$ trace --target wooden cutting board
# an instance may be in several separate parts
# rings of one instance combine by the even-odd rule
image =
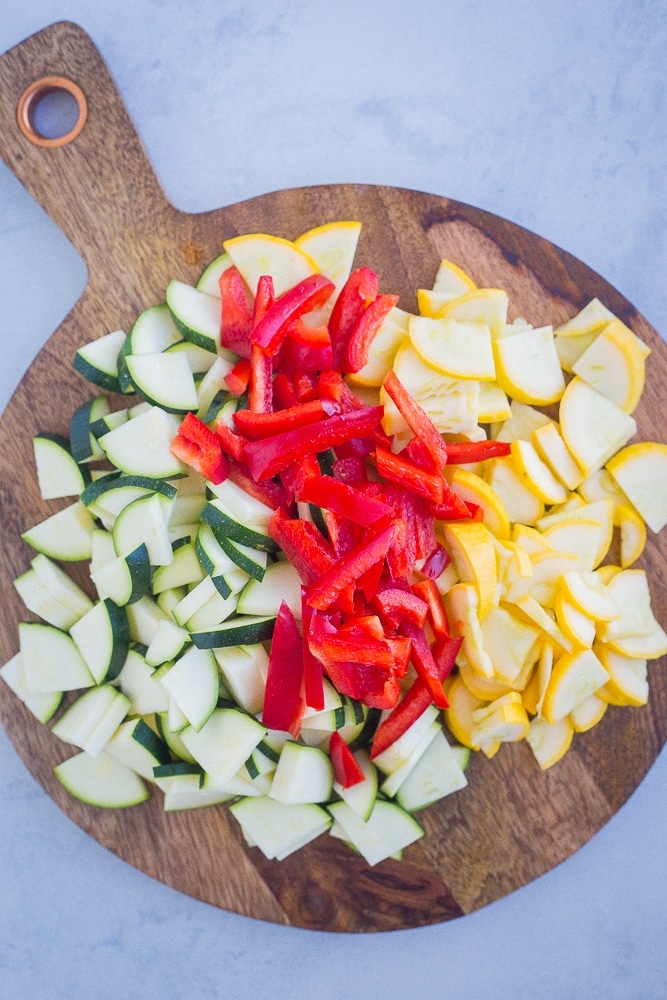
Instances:
[[[501,218],[449,199],[404,189],[358,185],[330,185],[275,192],[211,212],[191,215],[179,212],[165,199],[107,68],[89,37],[73,23],[56,23],[0,57],[0,155],[82,254],[90,277],[82,297],[33,362],[0,420],[0,509],[4,555],[0,574],[1,662],[18,651],[17,621],[30,619],[11,583],[28,565],[33,552],[19,539],[20,532],[57,510],[59,503],[40,501],[30,447],[32,434],[48,428],[67,435],[72,410],[96,391],[70,367],[75,348],[118,327],[127,329],[141,310],[162,300],[170,278],[195,282],[205,264],[220,252],[223,239],[259,230],[292,239],[319,223],[358,218],[363,224],[357,259],[380,273],[382,291],[399,293],[402,308],[416,311],[415,288],[430,287],[442,256],[461,264],[479,285],[505,288],[510,293],[511,317],[523,315],[536,325],[563,322],[596,295],[653,348],[645,394],[637,415],[641,437],[667,441],[667,418],[662,400],[667,374],[667,351],[661,339],[629,302],[584,264],[537,236]],[[354,932],[399,929],[443,921],[470,912],[503,897],[569,857],[612,817],[641,781],[665,741],[667,729],[667,682],[663,663],[650,664],[651,698],[646,708],[611,708],[594,731],[576,736],[573,748],[555,768],[542,774],[526,744],[506,745],[491,761],[474,754],[468,771],[469,787],[420,814],[426,837],[406,850],[403,862],[387,861],[372,869],[335,839],[324,836],[282,863],[266,861],[257,849],[248,849],[225,807],[165,815],[159,793],[142,806],[111,812],[82,804],[68,795],[51,773],[54,766],[72,752],[26,711],[4,684],[0,684],[0,717],[12,742],[37,781],[81,828],[134,866],[184,893],[237,913],[277,923],[324,930]],[[36,79],[55,75],[74,81],[88,98],[88,117],[80,136],[60,149],[33,145],[17,127],[17,107],[24,90]],[[655,615],[667,624],[667,537],[652,536],[641,564],[649,571]]]

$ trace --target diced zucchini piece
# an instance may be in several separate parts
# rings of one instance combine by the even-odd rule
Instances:
[[[54,773],[66,789],[75,797],[87,803],[105,808],[123,808],[138,804],[149,798],[149,792],[143,780],[131,769],[103,752],[96,757],[83,752],[66,760],[54,769]]]

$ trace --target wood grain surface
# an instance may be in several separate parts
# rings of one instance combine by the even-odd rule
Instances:
[[[359,185],[331,185],[276,192],[203,214],[181,214],[165,199],[113,82],[93,43],[77,25],[59,22],[25,41],[0,58],[0,156],[82,254],[90,277],[82,297],[33,362],[0,420],[0,512],[4,555],[0,574],[1,662],[18,651],[17,621],[32,619],[15,593],[11,580],[26,569],[33,554],[19,533],[68,502],[40,501],[32,457],[31,436],[45,428],[67,435],[73,408],[96,393],[70,366],[78,346],[119,327],[127,329],[141,310],[163,300],[165,285],[174,277],[193,282],[230,236],[261,230],[292,239],[314,225],[342,219],[359,219],[363,224],[357,259],[380,273],[381,291],[399,293],[402,308],[416,311],[415,288],[430,287],[442,256],[461,264],[479,284],[508,290],[512,317],[522,314],[535,324],[563,322],[596,295],[653,348],[645,393],[637,416],[641,438],[667,441],[663,386],[667,378],[667,351],[661,339],[629,302],[587,266],[545,240],[499,217],[447,199],[409,190]],[[663,662],[650,664],[651,697],[644,708],[611,708],[594,731],[576,736],[573,748],[551,772],[540,772],[526,744],[507,745],[491,761],[473,754],[468,788],[419,814],[427,836],[406,851],[403,862],[387,861],[372,869],[333,838],[322,837],[282,863],[268,861],[247,846],[225,806],[165,815],[159,791],[143,805],[114,812],[88,806],[70,797],[51,773],[54,766],[73,752],[27,712],[4,684],[0,684],[0,716],[8,734],[31,773],[58,805],[96,840],[139,869],[185,893],[236,913],[282,924],[332,931],[368,932],[417,926],[455,918],[499,899],[568,858],[612,817],[641,781],[665,741],[667,730],[667,681]],[[81,86],[89,102],[89,119],[77,140],[61,149],[44,149],[29,143],[16,126],[16,109],[21,93],[34,79],[53,74],[66,77]],[[652,536],[640,564],[648,570],[656,617],[667,624],[667,538]]]

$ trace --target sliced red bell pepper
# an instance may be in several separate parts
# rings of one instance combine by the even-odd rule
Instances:
[[[441,503],[444,495],[444,481],[440,473],[430,473],[409,460],[378,446],[375,452],[378,473],[382,476],[418,495],[437,503]]]
[[[394,659],[394,665],[393,670],[397,677],[401,678],[405,676],[410,662],[412,644],[409,638],[402,636],[395,636],[391,637],[386,637],[385,641],[390,648]]]
[[[352,392],[339,371],[329,368],[319,372],[317,391],[319,399],[330,399],[340,404],[344,412],[364,408],[366,404],[356,396]]]
[[[371,407],[351,413],[338,414],[315,424],[289,431],[261,441],[250,442],[246,445],[244,453],[253,476],[258,480],[272,477],[293,462],[313,452],[317,453],[331,447],[367,433],[379,422],[383,414],[383,407]]]
[[[246,358],[241,358],[226,376],[224,376],[224,381],[229,391],[235,395],[242,395],[247,388],[249,383],[251,370],[250,361]]]
[[[427,688],[436,707],[441,708],[447,708],[448,704],[435,662],[429,644],[423,631],[412,623],[404,620],[400,626],[400,632],[412,640],[411,661],[417,673]]]
[[[299,369],[292,374],[292,381],[297,399],[298,403],[303,403],[311,401],[318,398],[317,387],[317,377],[315,373],[303,369]]]
[[[483,522],[484,518],[484,511],[481,506],[468,501],[464,501],[469,512],[471,518],[476,521]]]
[[[412,585],[412,592],[425,602],[428,608],[428,616],[434,636],[440,639],[448,639],[450,634],[447,616],[441,595],[433,579],[428,578]]]
[[[325,705],[322,672],[322,662],[311,652],[308,639],[312,617],[318,613],[306,603],[306,588],[302,586],[301,591],[302,624],[303,640],[304,684],[304,695],[307,706],[317,711],[323,711]]]
[[[334,478],[349,485],[358,484],[367,478],[367,472],[365,462],[361,456],[350,456],[346,458],[337,459],[334,461],[332,470]]]
[[[240,272],[233,266],[226,269],[219,278],[219,287],[221,295],[221,328],[220,341],[222,346],[246,358],[250,358],[250,334],[252,326],[252,312],[248,296],[248,292]]]
[[[353,583],[371,566],[386,555],[394,529],[393,523],[387,526],[377,528],[370,533],[370,537],[350,551],[329,569],[314,583],[310,586],[307,596],[307,603],[320,610],[326,610],[349,584]]]
[[[253,412],[248,409],[241,409],[234,412],[233,419],[237,430],[250,440],[261,440],[294,429],[315,423],[324,417],[333,415],[335,405],[327,401],[314,400],[288,408],[272,412]]]
[[[230,464],[229,479],[241,488],[247,493],[274,510],[288,505],[290,500],[282,486],[272,480],[266,480],[260,483],[255,482],[245,465],[233,458],[229,458]]]
[[[436,520],[441,520],[446,521],[468,519],[472,516],[465,502],[450,488],[445,486],[445,498],[439,503],[431,502],[429,506],[431,516]],[[447,489],[449,489],[449,494],[446,493]]]
[[[349,747],[345,742],[338,731],[334,731],[330,737],[329,754],[334,771],[335,780],[341,787],[349,788],[365,780],[361,768]]]
[[[297,498],[314,504],[347,518],[356,524],[368,527],[381,517],[391,515],[392,511],[390,506],[371,497],[367,497],[355,488],[329,476],[325,475],[317,478],[313,477],[306,480]]]
[[[370,602],[377,590],[384,566],[384,559],[379,559],[376,563],[372,565],[363,573],[359,577],[356,584],[363,594],[366,601]]]
[[[303,484],[307,478],[320,476],[320,466],[315,454],[311,453],[292,463],[280,472],[280,479],[286,492],[290,496],[290,501],[300,494]]]
[[[244,450],[247,442],[242,436],[235,433],[229,426],[221,416],[216,420],[215,429],[215,434],[223,451],[228,455],[240,461],[244,460]]]
[[[392,368],[386,377],[383,384],[386,391],[395,404],[408,425],[416,436],[427,448],[437,469],[441,470],[448,462],[448,451],[442,437],[426,412],[413,398],[400,381]]]
[[[417,465],[428,470],[428,471],[437,473],[439,470],[431,454],[426,446],[421,439],[417,437],[413,437],[402,451],[403,456],[408,458]]]
[[[424,625],[428,613],[429,607],[425,601],[415,593],[410,593],[395,589],[385,589],[376,594],[372,601],[373,606],[377,608],[383,619],[390,628],[395,629],[405,620],[410,622],[420,628]]]
[[[426,710],[432,701],[431,695],[425,684],[417,678],[394,709],[381,723],[376,731],[371,748],[370,758],[374,759],[395,742]]]
[[[358,664],[356,672],[357,688],[360,692],[357,698],[370,707],[383,710],[393,708],[397,703],[401,690],[399,676],[395,671],[385,672],[381,666],[366,664]]]
[[[260,346],[271,356],[277,353],[289,329],[299,317],[323,305],[335,289],[334,283],[321,274],[314,274],[304,279],[277,299],[254,328],[250,336],[251,342]]]
[[[275,376],[273,383],[273,399],[274,409],[278,410],[287,408],[291,406],[297,405],[298,401],[291,378],[284,373],[278,372]]]
[[[443,637],[436,640],[432,647],[432,652],[439,678],[443,682],[453,669],[463,641],[463,637],[453,637],[447,638]]]
[[[304,584],[311,585],[336,565],[336,560],[331,548],[313,523],[299,519],[290,519],[283,509],[277,509],[269,520],[268,533],[286,554]]]
[[[350,552],[360,540],[359,532],[354,529],[358,528],[346,518],[332,511],[324,511],[324,518],[332,548],[338,558]],[[349,599],[352,600],[352,594]]]
[[[329,325],[335,367],[340,370],[339,363],[343,358],[351,334],[366,308],[374,301],[378,294],[379,284],[378,276],[368,268],[364,266],[352,272],[340,292],[332,310]]]
[[[358,372],[368,361],[369,351],[372,341],[390,311],[399,302],[399,297],[394,295],[378,295],[360,316],[349,337],[344,352],[340,351],[338,359],[340,370],[346,372]]]
[[[420,572],[425,576],[433,580],[437,579],[451,562],[451,556],[447,550],[442,546],[438,544],[436,549],[426,560],[422,566]]]
[[[339,631],[343,633],[382,640],[385,638],[383,626],[378,615],[368,614],[363,614],[353,618],[341,625]]]
[[[473,463],[496,457],[503,457],[511,454],[510,443],[491,440],[476,442],[446,443],[448,464],[462,464]]]
[[[288,334],[284,340],[279,352],[275,357],[275,370],[290,374],[300,371],[314,372],[332,367],[333,357],[330,343],[307,342],[303,340],[295,340]]]
[[[373,664],[389,668],[393,666],[394,660],[392,652],[385,642],[369,636],[359,636],[351,633],[343,634],[339,631],[336,635],[324,636],[322,640],[322,651],[328,661]]]
[[[278,614],[272,640],[268,666],[262,721],[267,728],[288,732],[296,739],[300,732],[305,703],[301,693],[304,671],[302,641],[295,618],[287,603],[283,600]]]
[[[263,318],[269,309],[274,303],[275,299],[273,279],[271,275],[261,275],[258,280],[253,307],[252,318],[252,328],[254,329]]]
[[[224,481],[229,473],[229,462],[222,450],[218,439],[211,429],[189,411],[180,425],[179,430],[170,447],[171,453],[181,461],[193,468],[212,483],[218,484]]]

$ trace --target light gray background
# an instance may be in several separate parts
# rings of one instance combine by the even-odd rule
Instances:
[[[667,329],[667,4],[662,0],[554,0],[546,5],[525,0],[372,0],[368,2],[120,0],[110,4],[79,0],[0,0],[0,52],[56,20],[75,20],[93,36],[116,80],[168,196],[181,210],[206,210],[279,188],[328,182],[381,183],[426,190],[477,205],[526,226],[579,257],[609,280],[664,334]],[[42,793],[0,731],[0,1000],[206,998],[381,996],[497,1000],[520,997],[562,1000],[656,1000],[667,997],[665,931],[667,912],[667,758],[662,755],[626,806],[585,848],[557,869],[501,902],[450,924],[373,936],[336,936],[261,924],[193,901],[135,871],[88,838]],[[3,407],[34,356],[86,285],[86,271],[77,254],[4,166],[0,163],[0,400]]]

